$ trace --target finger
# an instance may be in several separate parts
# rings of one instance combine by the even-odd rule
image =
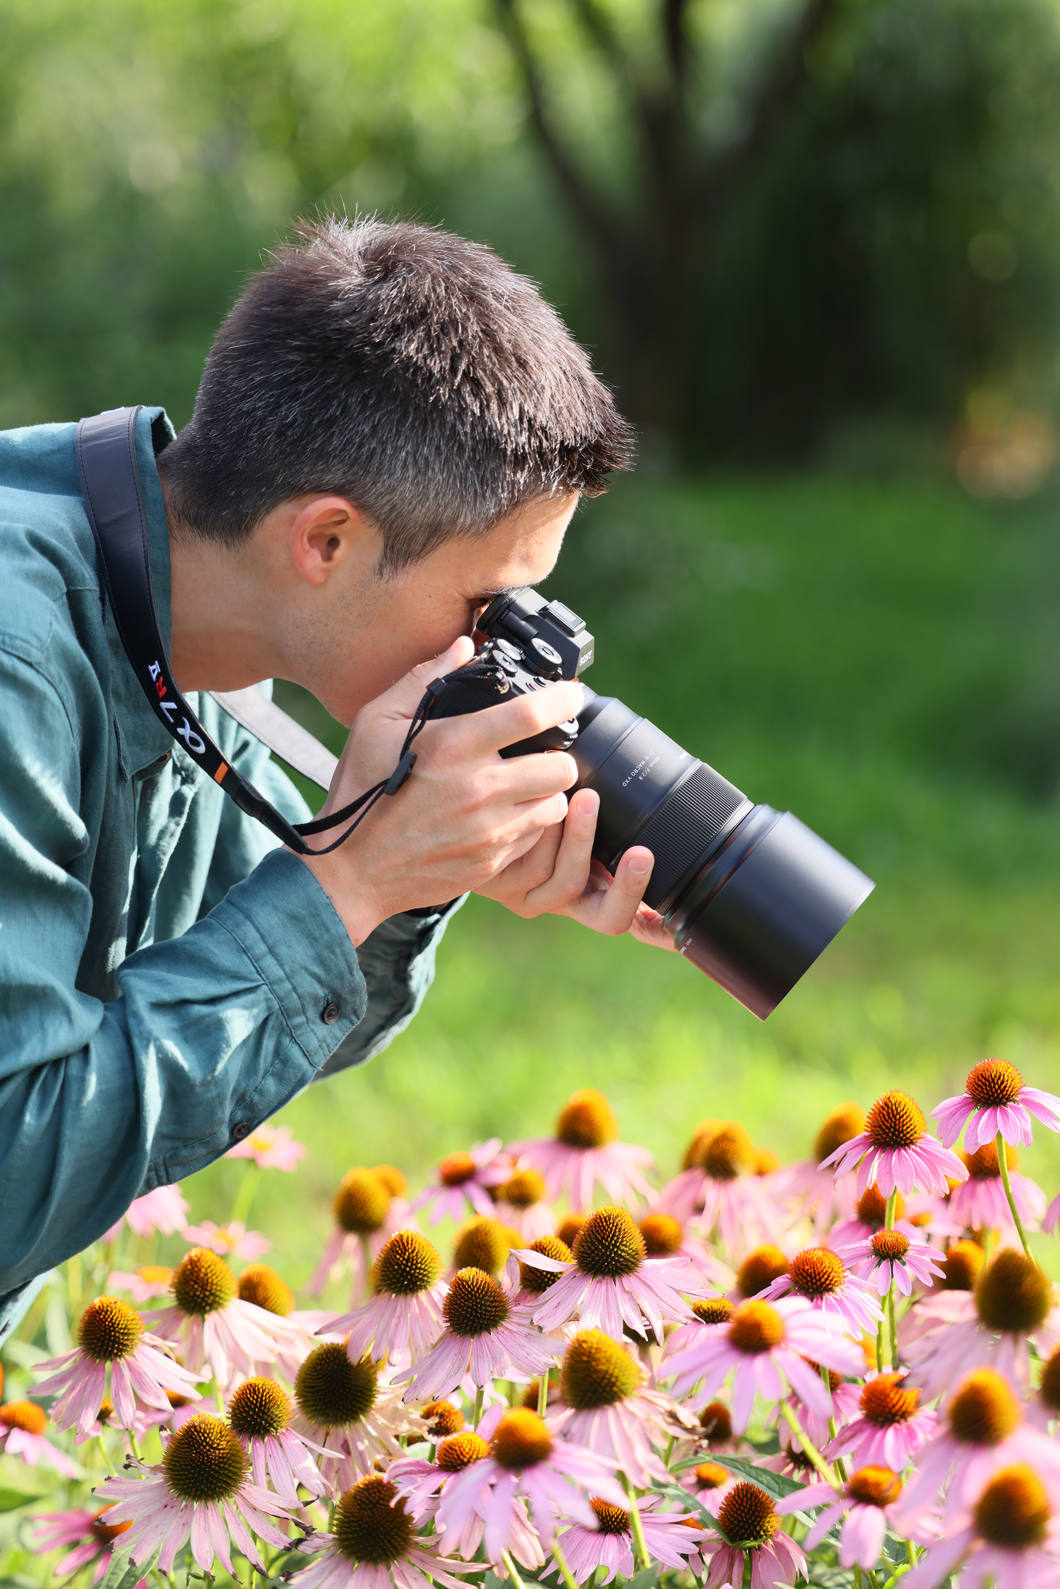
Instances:
[[[533,847],[507,869],[502,880],[511,897],[516,899],[521,907],[553,876],[566,825],[557,823],[543,830],[539,835]]]
[[[629,931],[635,919],[651,874],[653,859],[650,851],[639,846],[631,849],[622,856],[609,887],[598,895],[593,925],[600,932],[617,934]]]
[[[474,645],[469,635],[461,635],[443,652],[418,664],[379,697],[377,703],[384,715],[412,717],[427,687],[432,681],[465,665],[474,654]]]
[[[599,808],[599,798],[595,791],[583,790],[571,798],[551,872],[524,902],[539,913],[572,903],[583,895],[591,882],[592,851]]]
[[[464,742],[472,755],[483,755],[507,747],[576,716],[585,701],[585,687],[574,680],[547,685],[511,700],[468,715],[459,720]]]
[[[578,779],[578,767],[572,756],[560,751],[552,751],[498,761],[498,766],[488,769],[491,788],[496,795],[518,804],[571,789]]]

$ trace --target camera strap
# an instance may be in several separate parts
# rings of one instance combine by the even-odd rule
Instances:
[[[135,428],[140,406],[110,410],[78,422],[75,445],[85,509],[100,556],[105,590],[122,644],[135,674],[154,713],[191,758],[248,815],[262,823],[280,841],[300,854],[325,854],[340,846],[382,796],[395,794],[409,777],[417,757],[410,747],[433,711],[436,696],[426,691],[408,728],[399,759],[391,775],[330,816],[293,825],[228,762],[176,685],[158,625],[153,591],[143,490],[136,463]],[[315,850],[305,840],[346,823],[345,829],[332,843]]]

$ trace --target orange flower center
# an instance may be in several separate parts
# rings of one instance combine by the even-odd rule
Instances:
[[[725,1122],[709,1139],[704,1146],[701,1159],[701,1165],[707,1175],[714,1179],[725,1181],[753,1171],[755,1154],[753,1144],[747,1130],[737,1122]]]
[[[712,1298],[695,1300],[692,1304],[692,1310],[696,1318],[701,1322],[707,1324],[726,1323],[732,1318],[734,1311],[734,1305],[728,1297],[721,1296]]]
[[[486,1441],[474,1432],[464,1431],[444,1440],[437,1450],[437,1465],[446,1472],[459,1472],[474,1462],[490,1456],[490,1448]]]
[[[845,1143],[865,1130],[866,1116],[862,1107],[854,1101],[847,1101],[832,1110],[820,1127],[814,1145],[814,1160],[819,1164]]]
[[[713,1462],[705,1462],[696,1466],[694,1470],[695,1480],[701,1489],[711,1490],[723,1487],[732,1476],[731,1471],[719,1463]]]
[[[10,1428],[15,1428],[34,1435],[43,1435],[47,1426],[47,1419],[44,1410],[35,1404],[26,1400],[21,1400],[0,1405],[0,1424]]]
[[[536,1412],[525,1408],[514,1408],[503,1414],[496,1427],[491,1443],[491,1451],[496,1461],[504,1467],[515,1470],[534,1465],[548,1458],[553,1446],[552,1437],[546,1425]]]
[[[677,1220],[667,1214],[651,1214],[641,1220],[639,1228],[645,1244],[648,1257],[668,1256],[679,1250],[683,1237],[682,1227]]]
[[[598,1498],[590,1498],[590,1506],[597,1518],[597,1533],[615,1535],[630,1533],[630,1513]]]
[[[741,1481],[734,1486],[719,1509],[718,1521],[727,1539],[734,1544],[750,1545],[755,1548],[767,1543],[779,1526],[779,1518],[774,1510],[771,1496],[751,1482]]]
[[[477,1166],[471,1154],[465,1151],[459,1151],[447,1155],[441,1162],[438,1170],[439,1178],[445,1186],[457,1186],[463,1184],[474,1176]]]
[[[1026,1549],[1039,1545],[1045,1540],[1052,1512],[1044,1485],[1031,1468],[1024,1464],[1016,1464],[997,1473],[986,1486],[974,1508],[974,1521],[980,1536],[986,1541],[1001,1548]]]
[[[509,1307],[507,1300],[499,1285],[489,1274],[476,1267],[468,1267],[460,1270],[452,1279],[443,1310],[448,1325],[453,1334],[463,1337],[470,1337],[491,1332],[500,1327],[508,1317]]]
[[[639,1268],[646,1255],[645,1241],[629,1213],[617,1206],[608,1204],[589,1216],[575,1238],[572,1249],[574,1258],[581,1270],[595,1277],[620,1277],[632,1274]]]
[[[333,1209],[337,1224],[346,1232],[352,1234],[369,1235],[381,1228],[385,1221],[392,1196],[379,1176],[371,1170],[364,1168],[350,1169],[343,1178],[333,1200]]]
[[[870,1465],[854,1471],[848,1482],[848,1495],[857,1501],[883,1508],[893,1503],[899,1496],[903,1487],[900,1479],[889,1467]]]
[[[719,1445],[731,1439],[732,1435],[731,1415],[727,1407],[721,1402],[716,1400],[707,1404],[699,1413],[699,1422],[703,1437],[710,1445]]]
[[[962,1382],[949,1405],[947,1416],[951,1432],[956,1439],[967,1444],[995,1446],[1012,1433],[1021,1421],[1022,1414],[1020,1404],[1006,1381],[995,1370],[980,1368],[969,1373]]]
[[[746,1354],[755,1354],[767,1351],[780,1344],[784,1340],[785,1332],[782,1315],[772,1306],[762,1301],[751,1300],[743,1303],[736,1309],[729,1324],[727,1333],[728,1339],[737,1350]]]
[[[534,1266],[520,1260],[520,1283],[524,1289],[535,1294],[543,1294],[560,1276],[559,1272]],[[530,1249],[552,1259],[570,1264],[573,1260],[573,1255],[569,1247],[558,1236],[547,1235],[536,1239],[530,1245]]]
[[[941,1260],[944,1273],[940,1285],[943,1290],[973,1290],[985,1263],[985,1253],[978,1243],[966,1239],[950,1244]]]
[[[891,1090],[876,1101],[867,1115],[866,1129],[873,1146],[879,1149],[911,1148],[926,1131],[925,1117],[913,1099],[900,1090]]]
[[[610,1105],[602,1093],[595,1089],[586,1088],[572,1094],[557,1120],[555,1131],[556,1138],[568,1146],[585,1149],[598,1149],[618,1139],[618,1125]]]
[[[96,1515],[90,1527],[92,1535],[101,1543],[109,1544],[132,1526],[132,1521],[123,1522],[109,1525],[102,1521],[108,1511],[114,1509],[112,1506],[101,1509]]]
[[[833,1251],[818,1247],[804,1250],[793,1259],[790,1272],[792,1285],[795,1290],[805,1296],[816,1299],[835,1291],[842,1285],[846,1272],[842,1261]]]
[[[975,1300],[978,1317],[985,1328],[999,1332],[1029,1334],[1043,1324],[1051,1309],[1053,1301],[1053,1287],[1047,1275],[1032,1259],[1013,1249],[1003,1249],[981,1273],[975,1285]]]
[[[84,1311],[78,1324],[78,1342],[87,1357],[97,1362],[106,1362],[124,1358],[134,1352],[143,1334],[144,1326],[139,1316],[129,1304],[110,1296],[103,1296],[95,1299]]]
[[[913,1416],[919,1403],[920,1392],[918,1388],[902,1388],[900,1382],[904,1376],[900,1373],[880,1375],[863,1386],[860,1397],[860,1403],[863,1415],[870,1422],[881,1427],[903,1423]]]
[[[737,1273],[736,1286],[742,1297],[752,1297],[769,1286],[776,1279],[790,1272],[789,1260],[776,1245],[766,1244],[753,1249],[743,1260]]]
[[[436,1440],[451,1436],[462,1430],[464,1423],[464,1413],[451,1403],[444,1400],[437,1400],[429,1403],[420,1410],[420,1416],[427,1425],[429,1434]]]
[[[967,1076],[966,1093],[980,1107],[1008,1105],[1017,1099],[1023,1084],[1023,1078],[1020,1072],[1005,1059],[991,1058],[978,1063]]]
[[[899,1231],[892,1229],[883,1229],[874,1233],[870,1243],[873,1254],[882,1262],[889,1261],[896,1262],[906,1258],[910,1245],[909,1238]]]

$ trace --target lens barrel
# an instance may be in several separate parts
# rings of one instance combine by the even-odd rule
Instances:
[[[601,798],[594,854],[612,871],[623,852],[635,843],[651,848],[656,860],[644,900],[663,915],[681,953],[760,1018],[766,1018],[875,887],[870,879],[794,816],[752,803],[738,788],[616,699],[587,692],[571,752],[579,768],[579,787],[595,788]]]

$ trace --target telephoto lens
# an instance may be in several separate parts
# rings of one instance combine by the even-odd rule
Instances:
[[[506,754],[526,753],[552,745],[567,748],[578,766],[578,786],[596,789],[601,800],[593,854],[612,872],[624,852],[634,844],[649,848],[656,859],[644,900],[663,916],[679,952],[761,1019],[769,1015],[873,890],[874,882],[791,813],[752,802],[740,789],[618,700],[588,691],[578,717],[551,734],[510,748]],[[524,589],[495,598],[480,618],[477,630],[488,639],[477,659],[440,682],[436,703],[439,716],[475,710],[559,677],[576,678],[593,658],[593,640],[582,619],[560,602],[547,600],[534,590]]]

